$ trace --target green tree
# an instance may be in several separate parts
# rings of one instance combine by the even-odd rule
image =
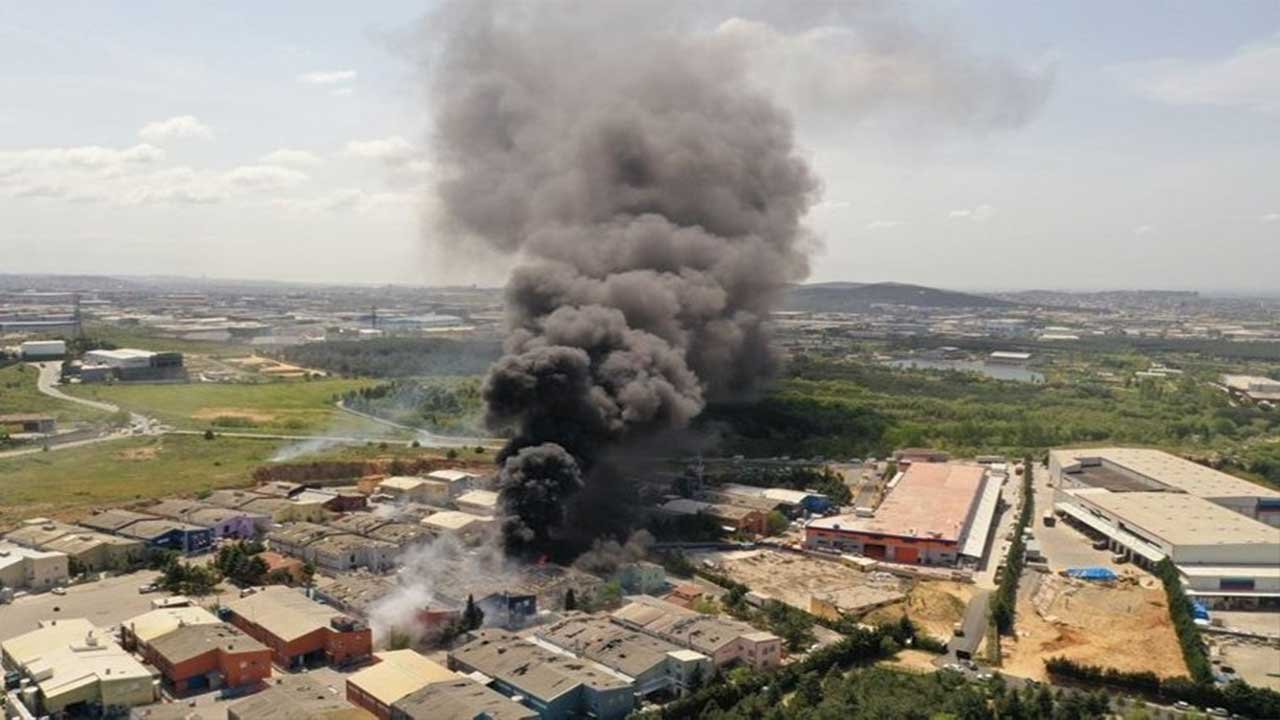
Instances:
[[[776,536],[785,532],[789,526],[789,522],[786,516],[777,510],[772,510],[767,517],[767,534],[771,536]]]
[[[468,595],[466,605],[462,614],[461,623],[464,631],[474,630],[480,628],[483,624],[485,614],[483,610],[477,606],[472,595]]]

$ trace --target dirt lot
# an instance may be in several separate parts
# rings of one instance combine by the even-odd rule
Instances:
[[[967,605],[976,589],[970,584],[947,581],[917,581],[910,588],[904,601],[883,607],[868,614],[863,621],[874,623],[896,620],[905,614],[932,636],[945,640],[950,637],[955,624],[962,620]]]
[[[836,562],[771,550],[703,553],[696,556],[694,562],[710,564],[711,569],[747,586],[755,593],[784,602],[806,611],[811,611],[811,598],[816,595],[827,599],[843,612],[852,612],[896,599],[907,585],[904,581],[884,573],[867,573]]]
[[[1280,691],[1280,643],[1205,633],[1212,659],[1224,666],[1230,667],[1249,684]]]
[[[1140,578],[1126,577],[1114,583],[1092,583],[1029,571],[1020,584],[1017,608],[1016,637],[1002,639],[1003,666],[1010,674],[1039,679],[1045,678],[1043,659],[1062,656],[1084,663],[1108,666],[1127,671],[1151,671],[1163,676],[1186,675],[1186,668],[1168,614],[1164,593],[1155,579],[1148,576]]]

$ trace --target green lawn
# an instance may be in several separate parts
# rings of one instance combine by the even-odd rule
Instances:
[[[24,364],[18,364],[0,369],[0,414],[19,413],[39,413],[53,415],[60,423],[75,420],[105,421],[111,417],[109,413],[47,396],[39,392],[37,388],[38,369]]]
[[[202,429],[212,427],[217,430],[293,434],[321,433],[326,434],[356,433],[398,438],[402,434],[391,428],[339,411],[334,405],[334,396],[368,385],[373,381],[340,379],[311,381],[282,381],[257,384],[224,384],[194,383],[186,384],[86,385],[72,386],[67,391],[82,397],[113,403],[123,408],[156,417],[181,429]]]
[[[85,329],[86,336],[94,340],[107,343],[119,348],[132,348],[155,351],[174,351],[189,354],[202,354],[220,357],[236,357],[250,354],[254,349],[246,344],[235,342],[221,342],[205,340],[190,340],[157,335],[149,332],[144,328],[129,328],[112,325],[89,323]]]
[[[207,441],[197,436],[169,436],[161,438],[141,438],[121,440],[0,460],[0,528],[11,527],[23,518],[35,516],[66,516],[141,499],[194,493],[215,488],[251,485],[253,468],[269,459],[280,443],[272,441],[225,438]]]

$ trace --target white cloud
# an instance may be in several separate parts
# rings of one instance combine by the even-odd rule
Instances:
[[[392,136],[387,138],[368,140],[361,140],[348,142],[344,151],[348,156],[368,159],[374,159],[393,164],[405,163],[421,155],[421,151],[401,136]]]
[[[1280,115],[1280,33],[1263,43],[1242,46],[1228,57],[1208,60],[1192,60],[1169,58],[1117,66],[1113,70],[1143,97],[1171,105],[1200,105],[1248,109]]]
[[[244,165],[227,172],[223,176],[226,182],[238,187],[259,190],[281,189],[295,186],[309,179],[308,175],[294,169],[273,165]]]
[[[0,174],[8,176],[35,171],[55,169],[66,169],[105,172],[110,172],[133,166],[146,165],[160,161],[164,156],[164,151],[152,145],[145,143],[122,149],[93,146],[35,148],[13,151],[0,151]]]
[[[901,221],[891,220],[875,220],[866,224],[866,229],[873,231],[875,230],[890,229],[901,225]]]
[[[397,208],[408,208],[414,206],[422,195],[421,192],[370,192],[357,188],[343,188],[320,196],[309,198],[291,198],[275,200],[272,204],[277,207],[289,210],[307,212],[345,212],[368,213]]]
[[[335,89],[330,92],[330,95],[337,97],[344,97],[349,96],[353,94],[353,88],[349,87],[341,87]]]
[[[846,209],[851,207],[852,203],[848,201],[838,200],[824,200],[815,204],[812,209],[814,210],[821,211],[839,209]]]
[[[142,139],[152,142],[161,142],[172,139],[191,139],[210,140],[214,137],[212,129],[191,115],[184,115],[148,123],[139,130],[138,134]]]
[[[320,165],[323,161],[319,156],[308,151],[286,148],[280,148],[264,156],[259,160],[262,164],[302,167],[314,167]]]
[[[1280,221],[1280,213],[1269,213],[1260,217],[1260,221],[1264,223],[1271,223],[1275,222]]]
[[[995,208],[987,204],[982,204],[972,208],[966,208],[953,210],[948,213],[948,217],[955,219],[967,219],[976,222],[984,222],[992,217],[995,213]]]
[[[1142,225],[1134,228],[1133,233],[1138,236],[1143,236],[1151,234],[1156,229],[1150,225]]]
[[[335,85],[347,83],[355,80],[357,76],[357,71],[350,69],[345,70],[308,72],[297,76],[298,81],[305,84],[316,85]]]

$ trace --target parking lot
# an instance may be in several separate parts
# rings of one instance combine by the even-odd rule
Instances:
[[[1035,498],[1035,515],[1033,519],[1033,535],[1038,542],[1052,572],[1069,568],[1101,566],[1120,572],[1121,566],[1113,565],[1111,553],[1105,550],[1095,550],[1089,537],[1061,520],[1057,520],[1052,527],[1044,525],[1043,515],[1053,509],[1053,490],[1048,484],[1049,474],[1046,468],[1042,465],[1036,467],[1034,480]]]
[[[16,598],[10,605],[0,605],[0,641],[7,640],[35,629],[40,620],[55,618],[86,618],[99,627],[105,628],[150,610],[150,602],[162,594],[140,594],[137,587],[154,581],[159,575],[157,571],[143,570],[134,573],[111,577],[104,580],[68,587],[64,596],[48,592]]]

